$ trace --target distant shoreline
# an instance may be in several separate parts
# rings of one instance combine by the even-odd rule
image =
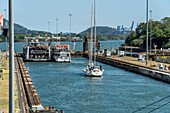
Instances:
[[[101,41],[124,41],[122,40],[98,40]],[[13,43],[20,42],[27,42],[25,41],[17,41]],[[57,41],[60,42],[71,42],[69,41]],[[84,40],[82,41],[73,41],[76,42],[84,42]],[[0,42],[1,43],[5,43],[5,41],[1,41],[3,42]],[[48,41],[40,41],[43,42],[50,42]],[[58,42],[56,41],[51,41],[54,42]]]

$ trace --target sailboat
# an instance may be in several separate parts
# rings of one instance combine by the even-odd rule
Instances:
[[[89,77],[102,77],[104,70],[103,71],[102,66],[97,66],[96,63],[96,26],[95,11],[95,0],[94,1],[94,63],[92,59],[93,59],[93,52],[92,48],[93,48],[92,42],[93,34],[93,4],[92,7],[91,22],[91,30],[90,49],[89,62],[88,66],[86,66],[83,70],[84,73],[85,71],[85,75]]]

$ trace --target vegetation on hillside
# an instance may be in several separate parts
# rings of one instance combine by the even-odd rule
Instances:
[[[170,17],[166,17],[160,21],[153,21],[152,24],[152,49],[153,47],[153,43],[155,43],[156,44],[158,48],[163,48],[161,47],[169,48],[170,46]],[[132,44],[134,46],[139,46],[145,48],[146,44],[146,23],[141,23],[136,30],[137,31],[132,31],[128,36],[126,40],[126,43],[131,45]],[[149,37],[148,42],[150,45],[150,22],[149,25]]]
[[[30,30],[25,27],[22,26],[18,24],[14,24],[14,33],[15,33],[14,37],[14,41],[17,42],[22,42],[26,41],[25,36],[28,37],[28,36],[31,37],[35,37],[40,35],[42,37],[46,37],[46,32],[42,31]],[[114,33],[116,29],[114,28],[109,27],[105,26],[97,26],[96,30],[97,37],[100,41],[111,40],[124,40],[126,39],[126,35],[116,35],[112,34]],[[86,39],[84,38],[90,36],[91,30],[91,28],[88,28],[88,29],[78,34],[74,33],[72,33],[72,37],[80,37],[80,39]],[[59,34],[58,35],[59,36],[66,37],[66,39],[63,38],[58,41],[69,41],[70,40],[70,36],[69,34],[65,34],[61,33]],[[0,42],[4,42],[5,40],[6,39],[2,36],[0,36]],[[4,19],[4,25],[7,25],[8,27],[8,20]],[[52,35],[51,33],[47,32],[47,37],[51,37]],[[44,41],[47,39],[45,38],[41,39],[38,40],[42,41]],[[51,39],[51,41],[57,41],[56,39]],[[56,37],[57,36],[56,34],[52,34]],[[93,29],[94,31],[94,28]]]
[[[114,31],[115,33],[116,29],[114,28],[109,27],[105,26],[97,26],[96,29],[96,34],[103,35],[112,35]],[[88,29],[78,34],[85,35],[92,33],[91,32],[91,28],[88,28]],[[94,28],[93,26],[93,30],[94,32]]]
[[[101,41],[110,40],[125,40],[127,36],[128,35],[123,35],[113,34],[116,30],[117,29],[105,26],[97,26],[96,29],[97,38]],[[91,28],[88,28],[88,29],[78,34],[77,36],[81,38],[82,39],[83,39],[88,36],[90,37],[91,32]],[[94,29],[93,27],[93,31],[94,33]]]
[[[22,42],[26,41],[25,36],[28,37],[28,36],[31,37],[35,37],[40,35],[42,37],[46,37],[46,32],[40,31],[29,30],[26,28],[20,25],[16,24],[15,25],[15,30],[14,41],[17,42]],[[125,40],[127,36],[128,35],[114,35],[113,33],[115,30],[115,28],[105,27],[97,27],[97,37],[100,41],[111,40]],[[72,33],[72,37],[79,37],[84,40],[86,37],[90,37],[91,28],[90,30],[90,28],[78,34],[74,33]],[[63,38],[58,41],[68,41],[70,40],[70,34],[65,34],[61,33],[59,34],[58,35],[59,36],[66,37],[66,39]],[[5,40],[5,39],[2,35],[0,38],[0,42],[4,42]],[[47,37],[51,37],[52,35],[51,33],[47,33]],[[42,41],[44,41],[47,39],[45,38],[41,39],[38,40]],[[57,41],[56,39],[51,39],[51,41]],[[56,37],[57,36],[56,34],[52,34]]]
[[[99,40],[100,41],[113,40],[125,40],[127,36],[128,35],[107,35],[97,34],[97,36],[96,36]],[[83,34],[78,34],[75,36],[79,37],[84,40],[86,37],[90,37],[90,34],[85,35]]]

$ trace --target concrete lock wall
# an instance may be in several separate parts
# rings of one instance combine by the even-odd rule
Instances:
[[[114,66],[125,69],[126,70],[141,74],[142,74],[149,77],[159,80],[169,83],[170,83],[170,73],[166,73],[161,71],[162,70],[155,70],[151,68],[142,66],[139,66],[134,64],[130,64],[126,62],[120,61],[115,60],[102,57],[97,57],[97,60],[100,62],[108,64]]]
[[[159,62],[163,62],[162,56],[154,56],[153,58],[154,60]],[[170,63],[170,56],[165,56],[164,63]]]

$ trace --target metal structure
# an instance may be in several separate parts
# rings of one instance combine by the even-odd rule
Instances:
[[[152,51],[152,10],[150,10],[150,54]]]
[[[94,64],[96,67],[96,49],[97,51],[96,47],[97,49],[96,44],[96,0],[94,0]]]
[[[4,9],[5,15],[5,23],[4,27],[7,28],[7,12],[6,14],[7,9]],[[7,51],[8,50],[7,47],[8,49],[7,44],[7,36],[5,36],[5,48],[6,46],[5,50]],[[7,54],[7,53],[6,52],[6,54]]]
[[[139,24],[137,22],[136,29],[139,27]]]
[[[92,5],[91,18],[91,32],[90,45],[90,57],[89,60],[90,58],[89,62],[91,66],[92,64],[92,47],[93,47],[92,43],[93,33],[93,3]]]
[[[115,34],[125,34],[125,35],[129,34],[130,31],[133,31],[134,25],[134,21],[132,21],[132,25],[128,28],[129,27],[124,27],[124,25],[120,26],[117,26],[117,29],[112,33]]]
[[[48,23],[48,30],[50,33],[50,20]]]
[[[147,26],[146,39],[146,67],[148,64],[148,0],[147,1],[146,14],[146,20]]]
[[[70,50],[71,48],[71,39],[72,41],[71,34],[71,18],[72,14],[71,13],[69,14],[70,18]]]
[[[13,11],[13,0],[9,0],[9,113],[13,113],[15,112],[14,107],[15,109],[14,96],[14,29],[13,16],[14,18]]]
[[[7,9],[4,9],[5,15],[5,19],[7,20]],[[7,21],[5,23],[5,27],[7,27]]]
[[[58,38],[58,19],[56,19],[56,34]]]
[[[134,20],[132,23],[132,26],[130,27],[130,31],[133,31],[134,24]]]
[[[48,23],[48,31],[50,34],[50,20]],[[46,36],[46,40],[47,42],[48,41],[47,37]],[[47,45],[49,44],[46,42],[46,46]],[[51,41],[50,39],[50,43],[51,45]],[[48,34],[47,35],[48,37]]]

